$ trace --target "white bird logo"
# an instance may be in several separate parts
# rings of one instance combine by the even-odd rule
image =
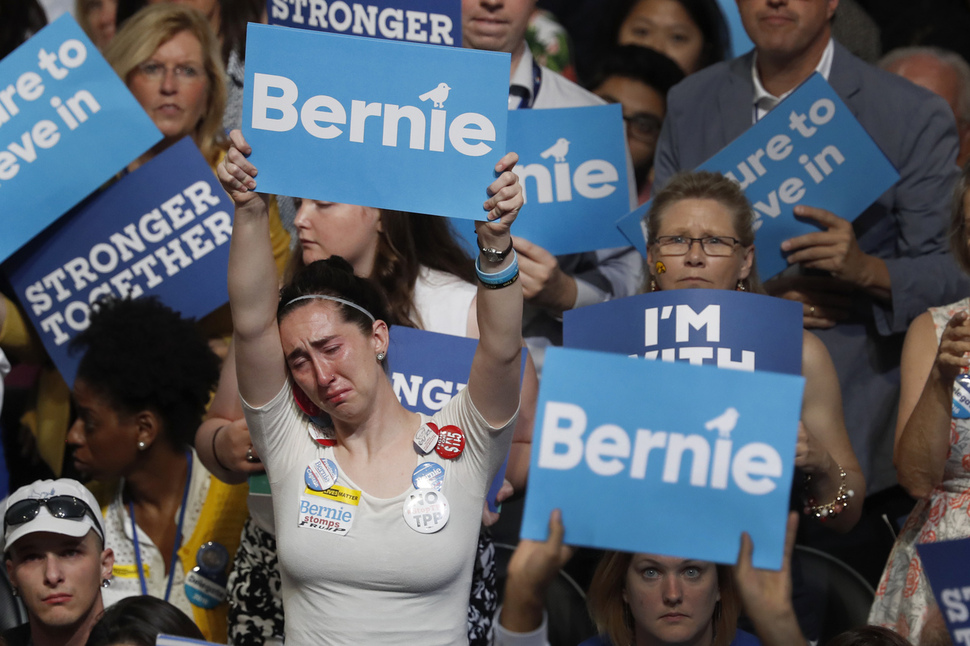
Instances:
[[[447,99],[451,88],[446,83],[442,82],[437,85],[437,87],[419,96],[419,98],[422,102],[431,99],[433,103],[433,108],[443,108],[443,104]]]
[[[711,431],[716,429],[719,433],[719,437],[723,439],[730,439],[730,434],[736,426],[740,415],[736,408],[730,406],[719,416],[705,423],[706,430]]]
[[[541,158],[546,159],[552,155],[554,158],[554,162],[559,163],[565,162],[565,158],[568,152],[570,142],[564,138],[559,138],[555,144],[545,151],[540,154]]]

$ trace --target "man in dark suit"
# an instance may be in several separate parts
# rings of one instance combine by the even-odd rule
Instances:
[[[951,302],[964,295],[970,286],[947,253],[945,238],[958,144],[953,116],[943,99],[862,62],[832,40],[830,21],[839,0],[737,0],[742,21],[756,48],[745,56],[707,68],[672,89],[655,160],[656,185],[660,187],[678,170],[693,169],[731,142],[817,70],[824,76],[900,173],[900,180],[851,224],[845,217],[802,203],[794,212],[815,222],[821,231],[788,240],[781,245],[793,267],[766,286],[773,294],[803,302],[805,327],[813,329],[828,347],[839,373],[849,434],[872,493],[895,484],[892,454],[902,337],[912,319],[930,306]]]

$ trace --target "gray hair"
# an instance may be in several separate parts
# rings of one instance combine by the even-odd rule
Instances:
[[[906,59],[922,55],[932,58],[943,64],[948,66],[956,73],[958,80],[958,95],[957,99],[958,121],[962,123],[970,123],[970,64],[960,55],[952,51],[932,46],[914,46],[908,47],[896,48],[885,55],[878,63],[879,68],[888,71],[896,64]]]

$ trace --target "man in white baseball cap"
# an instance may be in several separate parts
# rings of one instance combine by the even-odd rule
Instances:
[[[23,599],[30,623],[4,632],[3,637],[9,646],[84,646],[92,627],[103,610],[101,587],[107,585],[110,579],[114,557],[112,550],[104,548],[104,528],[96,499],[83,485],[72,479],[41,480],[20,488],[8,498],[3,519],[4,548],[7,572],[16,594]]]

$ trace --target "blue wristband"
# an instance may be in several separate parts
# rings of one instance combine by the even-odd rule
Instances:
[[[476,259],[475,268],[478,279],[487,287],[494,288],[504,287],[515,282],[518,276],[519,271],[516,252],[512,250],[512,261],[506,268],[494,273],[487,273],[482,270],[480,262],[480,257]]]

